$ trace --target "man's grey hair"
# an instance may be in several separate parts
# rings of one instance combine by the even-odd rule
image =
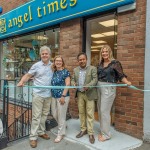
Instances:
[[[45,50],[49,52],[50,55],[51,53],[51,49],[47,46],[42,46],[40,49],[40,54],[43,53],[41,52]]]

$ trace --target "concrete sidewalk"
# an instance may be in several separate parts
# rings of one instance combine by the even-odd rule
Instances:
[[[57,127],[53,128],[48,134],[50,134],[51,138],[50,140],[44,140],[40,138],[38,140],[38,144],[37,148],[34,149],[37,150],[130,150],[135,148],[141,146],[143,142],[140,140],[125,134],[119,132],[114,130],[115,129],[111,128],[112,135],[112,139],[104,142],[99,142],[97,139],[98,139],[99,127],[99,123],[97,122],[96,121],[94,125],[95,137],[95,142],[94,144],[90,144],[89,140],[88,135],[86,135],[79,139],[76,138],[76,134],[78,134],[80,130],[79,124],[79,120],[73,119],[71,119],[67,121],[67,131],[66,135],[63,140],[59,143],[58,144],[53,142],[56,136],[57,131]],[[20,142],[14,143],[8,147],[3,150],[28,150],[32,149],[29,144],[29,140],[27,139],[21,141]]]

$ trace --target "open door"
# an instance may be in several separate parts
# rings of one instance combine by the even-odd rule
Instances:
[[[93,19],[91,18],[86,21],[86,53],[88,57],[88,64],[91,65],[89,64],[96,66],[99,64],[100,51],[102,46],[107,44],[112,48],[114,57],[116,58],[117,44],[117,16],[114,14],[109,14],[109,15],[94,17]],[[112,124],[114,124],[114,114],[115,112],[114,107],[113,105],[111,115],[112,120]],[[98,120],[98,116],[97,103],[95,106],[95,120]]]

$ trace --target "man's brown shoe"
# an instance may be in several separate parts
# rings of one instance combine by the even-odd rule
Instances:
[[[37,140],[30,140],[30,146],[33,148],[37,147]]]
[[[80,132],[80,133],[76,135],[76,138],[80,138],[86,134],[87,134],[87,130],[83,131]]]
[[[89,140],[91,144],[94,144],[95,140],[94,135],[89,135]]]
[[[37,135],[40,137],[44,139],[49,140],[50,139],[49,135],[45,134],[41,135]]]

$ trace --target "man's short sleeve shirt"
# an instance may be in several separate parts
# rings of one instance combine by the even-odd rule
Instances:
[[[30,74],[34,76],[33,83],[34,86],[51,86],[51,81],[53,74],[51,67],[52,63],[50,61],[47,65],[45,64],[41,61],[40,61],[36,63],[35,63],[28,72]],[[33,88],[33,93],[35,93],[40,96],[43,97],[51,97],[51,89],[47,88],[49,89],[43,88]]]

